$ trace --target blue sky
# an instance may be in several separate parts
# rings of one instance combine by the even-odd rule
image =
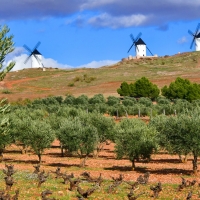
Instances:
[[[16,64],[15,69],[22,69],[26,67],[30,67],[30,61],[25,65],[23,65],[28,53],[22,46],[25,44],[32,49],[39,40],[42,44],[38,47],[38,51],[43,55],[43,62],[46,67],[58,67],[62,68],[75,67],[98,67],[115,63],[130,55],[135,55],[134,47],[128,54],[127,52],[132,43],[129,35],[132,33],[135,37],[142,31],[142,38],[152,52],[158,56],[171,55],[184,52],[192,51],[195,49],[190,49],[192,38],[188,33],[188,29],[194,32],[200,20],[200,0],[109,0],[14,0],[0,0],[0,25],[8,25],[10,29],[10,33],[14,35],[15,51],[8,57],[6,61],[15,60]]]

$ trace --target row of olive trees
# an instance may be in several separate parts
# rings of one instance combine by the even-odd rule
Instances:
[[[170,153],[181,155],[185,155],[192,153],[194,157],[193,162],[193,171],[197,172],[197,158],[200,153],[199,139],[200,137],[200,118],[199,113],[200,109],[197,108],[195,111],[185,111],[185,113],[171,116],[161,115],[151,118],[149,125],[138,119],[125,119],[118,123],[114,123],[113,119],[96,112],[89,113],[80,109],[65,107],[62,108],[53,113],[49,113],[44,109],[35,109],[23,107],[14,109],[9,113],[4,113],[5,119],[11,119],[4,122],[6,123],[4,134],[0,141],[0,145],[1,149],[12,143],[21,144],[23,149],[28,148],[34,151],[41,163],[41,157],[45,149],[51,147],[52,142],[57,138],[60,142],[61,146],[65,153],[80,157],[81,162],[81,166],[85,166],[85,162],[89,155],[97,156],[107,141],[110,140],[115,143],[115,151],[118,159],[125,157],[131,161],[133,170],[135,167],[135,162],[141,159],[145,159],[149,160],[152,154],[161,148],[165,149]],[[2,123],[2,128],[4,128],[4,123]],[[9,123],[9,131],[7,128]]]
[[[62,147],[67,153],[78,155],[81,160],[81,166],[85,166],[85,161],[90,154],[95,154],[96,157],[105,144],[107,140],[115,141],[118,147],[121,135],[117,133],[120,129],[114,122],[112,118],[106,117],[99,113],[88,113],[80,109],[64,107],[65,108],[58,109],[53,113],[49,113],[43,109],[35,109],[23,107],[11,110],[13,111],[8,113],[6,117],[10,119],[10,131],[5,138],[4,147],[9,144],[14,143],[22,145],[22,150],[29,148],[38,156],[39,162],[41,162],[41,157],[45,149],[50,147],[52,142],[57,138],[59,140]],[[140,122],[139,127],[143,127],[145,129],[146,126],[143,122],[139,120],[138,123]],[[137,156],[134,156],[134,159],[143,154],[141,149]],[[127,124],[126,128],[131,128],[131,123]],[[115,151],[118,152],[118,156],[120,159],[120,155],[119,151]],[[125,139],[128,135],[124,136]],[[144,132],[143,128],[141,132]],[[133,144],[132,147],[136,147]],[[139,146],[143,145],[141,143]],[[131,159],[132,163],[134,161]],[[141,133],[138,134],[141,136]],[[136,129],[132,128],[134,130]],[[138,138],[137,139],[138,144]]]
[[[113,118],[108,118],[99,113],[93,112],[95,113],[88,113],[84,111],[74,109],[69,109],[68,116],[66,116],[66,112],[60,114],[59,116],[55,114],[50,118],[51,123],[54,130],[56,130],[56,135],[60,142],[62,147],[67,153],[71,154],[75,153],[81,160],[81,166],[84,166],[86,160],[91,153],[94,154],[94,152],[97,157],[100,151],[101,151],[107,140],[112,140],[113,136],[113,131],[115,124]]]
[[[62,148],[68,153],[78,155],[82,161],[81,166],[85,166],[85,161],[89,154],[96,152],[96,157],[107,140],[112,140],[113,129],[115,124],[112,118],[108,118],[98,113],[90,113],[84,112],[80,109],[71,108],[59,109],[54,113],[49,113],[45,110],[39,109],[33,109],[22,107],[17,109],[12,110],[12,112],[7,114],[10,120],[10,126],[9,141],[7,138],[7,144],[15,143],[22,147],[22,151],[27,149],[27,148],[32,150],[38,157],[40,163],[41,161],[41,157],[43,153],[46,148],[50,148],[52,143],[55,139],[59,140]]]
[[[81,109],[90,113],[95,112],[95,111],[104,114],[106,113],[112,116],[118,116],[118,117],[131,115],[148,116],[153,116],[161,114],[169,115],[182,113],[186,110],[193,110],[200,105],[200,100],[195,100],[191,102],[183,99],[178,99],[172,102],[164,97],[158,97],[156,100],[156,104],[148,98],[142,97],[137,100],[134,98],[126,97],[121,100],[117,97],[113,96],[109,96],[106,100],[102,94],[98,94],[89,99],[86,95],[82,95],[76,98],[76,97],[69,95],[64,99],[61,97],[50,97],[42,99],[37,99],[32,102],[29,102],[26,106],[30,108],[41,109],[46,109],[49,113],[55,112],[58,108],[61,109],[64,107],[72,107],[77,109]],[[18,105],[13,106],[17,107]]]
[[[29,148],[38,156],[39,162],[41,162],[41,158],[43,153],[46,148],[50,148],[52,143],[56,138],[60,141],[61,147],[65,150],[67,154],[71,154],[79,157],[81,161],[80,166],[85,166],[85,162],[89,155],[91,154],[96,157],[108,140],[112,141],[116,143],[116,150],[117,158],[127,157],[132,163],[134,169],[135,167],[135,160],[147,158],[149,159],[151,155],[155,150],[157,145],[156,132],[155,128],[149,127],[142,121],[138,119],[126,119],[118,124],[115,124],[112,118],[106,117],[99,113],[88,113],[80,109],[70,108],[61,109],[56,112],[51,114],[44,110],[21,107],[12,111],[6,115],[10,118],[10,124],[9,141],[8,139],[6,145],[13,143],[22,145],[22,150]]]

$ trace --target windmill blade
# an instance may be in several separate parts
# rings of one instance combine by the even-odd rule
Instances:
[[[196,36],[198,32],[200,27],[200,22],[197,26],[195,33],[195,37]]]
[[[191,36],[195,37],[195,35],[191,32],[193,31],[188,30],[188,32]]]
[[[32,55],[31,53],[24,62],[24,64],[26,64]]]
[[[192,44],[191,42],[190,49],[192,49],[195,39],[195,37],[193,37]]]
[[[139,53],[139,49],[137,45],[134,46],[137,48],[137,49]]]
[[[132,34],[130,34],[130,36],[133,42],[135,42],[135,40]]]
[[[153,56],[153,54],[147,46],[146,47],[152,56]]]
[[[23,45],[24,48],[31,53],[32,53],[31,49],[26,45]]]
[[[141,36],[143,34],[140,32],[137,36],[135,40],[136,43],[137,41]]]
[[[40,40],[35,46],[32,51],[33,51],[38,48],[41,43]]]
[[[129,53],[129,52],[134,45],[134,42],[129,49],[127,53]]]

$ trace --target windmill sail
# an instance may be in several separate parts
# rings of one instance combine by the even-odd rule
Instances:
[[[41,43],[42,42],[38,42],[33,49],[32,51],[27,45],[23,45],[24,48],[29,52],[29,56],[27,58],[24,62],[25,65],[29,60],[31,57],[31,67],[34,68],[44,67],[43,63],[42,62],[42,55],[37,49]]]
[[[200,27],[200,23],[199,22],[194,33],[190,30],[188,30],[188,33],[193,37],[190,47],[191,50],[194,44],[195,41],[196,51],[200,51],[200,32],[199,31]]]

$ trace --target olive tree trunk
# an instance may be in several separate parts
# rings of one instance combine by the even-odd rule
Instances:
[[[192,162],[193,162],[193,173],[196,174],[197,174],[198,164],[198,156],[197,155],[193,153],[194,154],[194,158]]]

